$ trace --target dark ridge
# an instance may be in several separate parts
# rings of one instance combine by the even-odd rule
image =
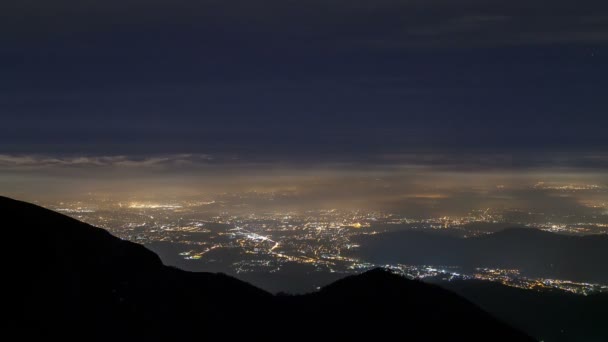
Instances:
[[[556,236],[554,235],[563,236],[554,233],[533,228],[517,227],[508,227],[493,234],[491,234],[481,237],[498,236]]]
[[[472,280],[465,281],[439,282],[441,286],[451,290],[473,302],[497,317],[543,341],[608,341],[608,327],[605,323],[608,316],[608,293],[600,293],[586,296],[573,294],[563,291],[533,291],[505,286],[501,284]]]
[[[444,289],[403,278],[382,270],[376,270],[343,279],[315,293],[299,296],[274,296],[253,286],[223,274],[187,272],[163,265],[157,256],[142,246],[116,238],[105,231],[37,206],[0,197],[0,221],[6,237],[4,241],[5,262],[8,273],[4,278],[7,285],[3,306],[9,318],[7,335],[16,333],[20,340],[43,339],[102,341],[155,341],[259,338],[270,341],[297,339],[359,339],[363,336],[380,340],[393,339],[395,335],[404,340],[528,341],[532,339],[499,321],[470,302]]]

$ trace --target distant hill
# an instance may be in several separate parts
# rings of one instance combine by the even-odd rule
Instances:
[[[360,339],[363,335],[380,341],[398,336],[401,340],[528,341],[532,339],[497,320],[473,304],[453,293],[436,286],[406,279],[382,270],[376,270],[343,279],[312,294],[297,296],[274,296],[253,286],[226,275],[207,273],[192,273],[164,266],[156,255],[140,245],[118,239],[105,231],[37,206],[0,197],[0,220],[4,237],[4,294],[3,307],[9,318],[7,335],[16,334],[21,341],[35,338],[88,341],[161,341],[258,338],[270,341],[297,339]]]
[[[363,237],[361,241],[361,247],[357,254],[367,260],[378,263],[424,264],[461,266],[466,268],[483,267],[517,268],[529,275],[544,276],[573,280],[604,283],[608,282],[608,264],[603,260],[608,260],[608,235],[578,236],[561,235],[530,228],[509,228],[493,234],[470,238],[463,238],[438,234],[432,234],[420,231],[399,231]]]
[[[473,222],[463,225],[462,228],[465,232],[486,233],[493,233],[501,231],[506,229],[513,228],[513,223],[504,223],[482,222]]]

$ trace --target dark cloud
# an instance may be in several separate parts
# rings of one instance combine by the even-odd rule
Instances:
[[[156,26],[171,30],[175,26],[208,28],[211,34],[243,36],[264,35],[268,38],[316,39],[331,43],[352,44],[383,44],[387,46],[415,44],[467,42],[487,44],[555,42],[594,42],[607,40],[608,27],[608,7],[605,2],[592,0],[574,3],[565,0],[516,2],[504,0],[476,0],[454,1],[449,0],[403,1],[383,0],[373,1],[277,1],[252,2],[243,0],[203,1],[188,0],[160,1],[129,0],[123,1],[34,1],[4,2],[0,8],[4,26],[11,28],[14,34],[71,34],[84,31],[117,30],[140,30]]]
[[[604,130],[608,106],[603,95],[608,87],[607,45],[608,7],[604,1],[483,1],[479,0],[373,1],[142,1],[31,1],[1,2],[0,8],[0,114],[4,122],[0,128],[0,153],[66,153],[103,155],[142,154],[224,154],[286,156],[364,157],[424,150],[454,150],[456,154],[472,149],[507,152],[530,149],[547,150],[604,151],[608,146]]]

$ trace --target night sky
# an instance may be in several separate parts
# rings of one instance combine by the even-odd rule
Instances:
[[[182,1],[134,0],[112,1],[22,1],[0,3],[0,155],[100,156],[177,154],[182,153],[274,160],[346,159],[367,160],[384,154],[437,153],[455,158],[472,153],[518,155],[526,154],[525,162],[535,163],[531,156],[601,154],[608,149],[608,3],[604,1],[489,1],[485,0],[363,1]]]

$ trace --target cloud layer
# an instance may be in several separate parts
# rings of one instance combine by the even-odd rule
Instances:
[[[579,42],[606,42],[608,38],[608,7],[605,1],[587,0],[576,2],[562,0],[544,1],[471,0],[457,1],[446,0],[404,1],[387,0],[367,1],[338,0],[328,1],[282,1],[274,0],[259,2],[240,0],[206,0],[150,1],[136,0],[114,1],[78,1],[64,0],[56,1],[30,0],[32,1],[4,2],[0,7],[0,18],[5,28],[10,28],[13,35],[70,34],[82,31],[96,32],[114,29],[133,29],[158,26],[181,26],[206,28],[221,36],[235,38],[239,35],[256,35],[270,40],[287,38],[323,41],[329,46],[338,43],[339,47],[363,45],[381,45],[388,48],[411,45],[447,45],[467,43],[489,45],[532,43]],[[251,43],[262,44],[264,39],[257,39]]]
[[[116,168],[145,168],[172,167],[192,165],[206,163],[214,159],[210,156],[206,155],[195,155],[187,154],[147,157],[113,156],[88,156],[66,157],[58,157],[39,155],[6,155],[0,154],[0,171],[15,170],[38,170],[64,168],[80,168],[92,170],[109,167]]]
[[[347,155],[354,157],[414,151],[485,148],[489,151],[510,152],[535,148],[543,151],[604,151],[608,147],[605,91],[608,87],[608,3],[604,1],[539,0],[523,1],[491,0],[354,0],[266,1],[230,0],[123,1],[25,0],[0,2],[0,116],[0,153],[106,155],[191,153],[276,155]]]

